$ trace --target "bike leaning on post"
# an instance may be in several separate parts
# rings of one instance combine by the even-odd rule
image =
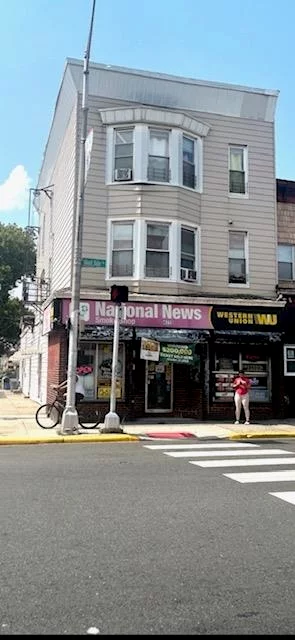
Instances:
[[[56,427],[61,421],[64,408],[64,397],[57,393],[53,402],[41,405],[37,410],[35,416],[36,421],[39,426],[44,429],[50,429]],[[101,421],[101,414],[96,411],[95,420],[89,420],[89,419],[82,403],[77,406],[78,420],[81,427],[85,429],[92,429],[97,428]]]

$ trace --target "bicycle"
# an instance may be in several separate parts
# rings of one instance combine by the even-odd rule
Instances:
[[[56,427],[61,422],[64,405],[64,399],[57,393],[53,402],[41,405],[37,410],[35,416],[36,421],[39,426],[44,429],[50,429]],[[76,407],[78,415],[78,420],[81,427],[87,429],[94,429],[101,423],[101,414],[96,411],[95,414],[95,420],[89,420],[84,407],[80,405]]]

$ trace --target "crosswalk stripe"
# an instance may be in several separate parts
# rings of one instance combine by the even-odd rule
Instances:
[[[287,452],[281,449],[264,449],[242,450],[233,450],[228,449],[224,450],[217,450],[203,451],[199,450],[183,451],[164,451],[164,456],[165,455],[177,458],[194,457],[207,457],[228,456],[253,456],[257,455],[258,456],[283,454],[288,455],[294,454],[294,452]]]
[[[274,482],[295,481],[295,470],[282,470],[280,471],[275,471],[239,473],[235,473],[223,474],[224,476],[241,483],[251,483]]]
[[[200,444],[202,443],[194,444],[170,444],[165,445],[161,444],[153,445],[143,445],[145,448],[153,450],[182,449],[180,450],[203,449],[220,449],[227,448],[225,449],[232,448],[252,448],[260,446],[255,444],[249,443],[231,443],[225,442],[227,443],[214,443]]]
[[[216,460],[194,461],[188,461],[192,464],[204,468],[235,466],[245,466],[280,465],[287,465],[295,463],[295,457],[289,458],[264,458],[254,459],[250,458],[244,459],[234,459]]]
[[[270,492],[269,495],[272,495],[292,504],[295,504],[295,493],[294,491],[291,491],[287,492]]]

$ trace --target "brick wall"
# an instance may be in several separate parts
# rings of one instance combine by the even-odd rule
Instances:
[[[64,328],[50,333],[48,339],[48,364],[47,387],[47,402],[50,402],[54,400],[56,393],[51,387],[51,385],[56,385],[61,383],[66,378],[67,364],[67,336]]]

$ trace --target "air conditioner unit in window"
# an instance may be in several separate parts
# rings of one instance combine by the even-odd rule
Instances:
[[[120,169],[115,169],[114,175],[115,177],[115,181],[128,181],[132,179],[132,169],[128,168],[118,168]]]
[[[194,270],[185,268],[181,268],[181,280],[188,281],[196,281],[197,279],[197,272]]]

